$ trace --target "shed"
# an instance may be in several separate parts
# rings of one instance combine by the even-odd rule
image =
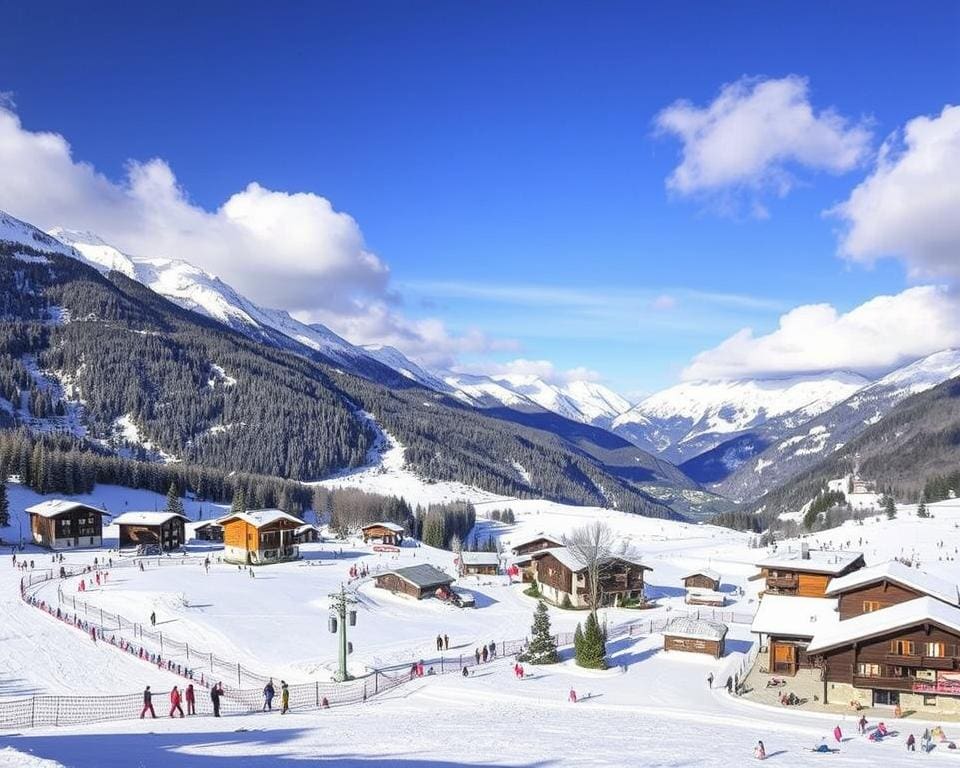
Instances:
[[[309,524],[304,524],[294,531],[295,540],[298,544],[319,542],[321,539],[321,533],[319,527]]]
[[[259,565],[294,560],[299,557],[299,549],[296,543],[296,530],[303,526],[303,520],[279,509],[263,509],[230,514],[216,521],[224,527],[224,559],[230,562],[253,565]]]
[[[398,546],[402,543],[404,536],[404,527],[395,523],[389,522],[376,522],[361,526],[361,532],[364,543],[376,540],[383,544]]]
[[[214,542],[222,542],[224,537],[223,527],[213,520],[197,522],[193,527],[193,537],[198,540]]]
[[[717,571],[709,568],[698,569],[685,575],[682,580],[684,585],[688,590],[693,588],[718,592],[720,587],[721,577]]]
[[[376,576],[376,586],[397,593],[405,594],[420,599],[437,594],[438,590],[443,594],[452,594],[450,588],[455,580],[443,571],[430,564],[421,564],[396,569],[382,573]]]
[[[464,551],[460,553],[460,570],[462,574],[471,575],[497,575],[499,572],[500,560],[498,552],[474,552]]]
[[[726,625],[722,623],[703,620],[691,617],[678,617],[671,620],[664,630],[664,651],[680,651],[707,654],[719,658],[725,653],[725,639],[728,629]]]
[[[30,517],[30,527],[34,543],[55,550],[91,546],[97,547],[102,545],[103,517],[110,517],[109,513],[102,509],[83,503],[57,499],[42,502],[25,509]]]
[[[190,521],[182,514],[160,511],[152,512],[127,512],[120,515],[112,521],[119,527],[119,547],[159,546],[164,552],[179,549],[185,542],[185,524]]]

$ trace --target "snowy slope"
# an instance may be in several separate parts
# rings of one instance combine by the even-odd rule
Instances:
[[[508,374],[489,377],[494,381],[508,388],[514,393],[527,398],[543,408],[575,421],[606,427],[617,415],[630,408],[630,403],[611,390],[597,383],[585,381],[575,381],[565,385],[558,385],[547,382],[535,375],[527,374]]]
[[[787,481],[853,439],[870,426],[878,422],[896,406],[907,398],[925,391],[949,379],[960,376],[960,350],[944,350],[900,368],[856,392],[852,396],[804,424],[781,435],[761,453],[743,465],[715,488],[720,493],[738,501],[758,498],[772,488]]]
[[[71,247],[67,255],[79,254],[82,260],[103,272],[116,270],[185,308],[210,317],[236,330],[265,340],[276,339],[276,334],[300,344],[350,368],[367,360],[368,356],[362,349],[351,344],[322,325],[309,325],[299,322],[284,311],[260,307],[215,276],[184,261],[160,258],[133,257],[123,253],[94,234],[57,228],[49,234]]]
[[[405,377],[435,391],[450,394],[454,394],[453,388],[445,382],[441,376],[424,368],[406,356],[396,348],[388,345],[374,344],[362,345],[364,352],[377,361],[401,374]]]
[[[711,449],[726,440],[777,418],[785,429],[801,424],[824,412],[866,386],[870,382],[858,374],[846,372],[772,379],[725,380],[685,382],[652,395],[612,421],[612,430],[641,447],[658,453],[667,460],[682,461]]]
[[[76,255],[71,248],[58,240],[28,224],[17,219],[0,210],[0,242],[5,242],[27,246],[35,250],[75,257]]]

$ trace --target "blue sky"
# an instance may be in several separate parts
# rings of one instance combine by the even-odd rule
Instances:
[[[838,218],[823,216],[870,175],[880,142],[918,115],[935,115],[959,97],[960,5],[933,2],[910,9],[894,3],[580,3],[167,3],[155,9],[96,3],[7,3],[0,35],[0,90],[9,93],[24,131],[52,131],[68,140],[74,157],[121,185],[130,161],[164,160],[192,205],[212,212],[254,180],[268,190],[315,193],[355,219],[367,249],[389,268],[389,282],[345,289],[377,292],[380,311],[402,316],[406,331],[442,320],[444,337],[474,336],[473,343],[435,342],[462,365],[494,367],[514,359],[548,360],[560,370],[585,367],[624,393],[646,392],[674,382],[693,357],[746,326],[765,334],[794,306],[827,301],[843,313],[880,294],[900,292],[913,283],[902,260],[882,259],[866,265],[838,257]],[[728,83],[776,80],[792,75],[805,80],[813,111],[834,110],[846,123],[871,132],[862,157],[842,170],[785,160],[789,192],[737,183],[703,193],[683,194],[666,187],[684,148],[677,135],[656,131],[656,116],[680,98],[705,109]],[[436,337],[422,335],[407,347],[416,355]],[[328,307],[314,316],[327,322],[336,311]],[[232,282],[229,261],[217,270]],[[365,325],[364,342],[377,334]]]

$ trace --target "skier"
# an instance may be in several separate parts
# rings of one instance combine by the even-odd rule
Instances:
[[[150,686],[148,684],[143,693],[143,707],[139,717],[143,719],[146,713],[149,712],[152,718],[156,718],[155,712],[152,703],[152,695]]]
[[[867,723],[868,722],[865,716],[863,714],[858,722],[858,727],[860,735],[866,735]]]
[[[170,701],[171,705],[169,717],[174,718],[174,712],[179,712],[180,717],[183,718],[184,714],[181,704],[181,695],[178,687],[174,685],[170,694]]]
[[[222,683],[218,683],[211,688],[210,695],[215,717],[220,717],[220,700],[222,693]]]
[[[185,690],[185,696],[184,696],[187,706],[187,715],[196,715],[195,704],[195,690],[193,685],[191,682]]]
[[[439,652],[443,650],[443,645],[442,636],[438,634],[436,638],[436,648]]]
[[[755,758],[759,760],[764,760],[766,757],[765,747],[761,739],[755,748],[754,753]]]
[[[478,665],[480,664],[481,656],[479,649],[480,648],[476,648],[475,651],[475,656],[476,664]]]
[[[462,675],[465,679],[469,676],[469,672],[467,667],[465,665],[462,669]]]
[[[489,657],[492,661],[496,655],[496,645],[495,641],[491,641],[489,645]]]
[[[906,743],[906,747],[907,751],[911,751],[911,752],[915,751],[915,736],[911,733],[908,737]]]
[[[289,710],[289,691],[288,684],[283,680],[281,680],[281,714],[286,714]]]
[[[443,642],[444,650],[449,650],[449,637],[446,633],[443,636]]]
[[[263,706],[262,711],[272,711],[272,703],[275,693],[274,685],[271,677],[263,690],[264,703]]]
[[[932,741],[932,737],[928,728],[925,730],[921,740],[922,750],[924,753],[928,753],[932,750],[933,746]]]
[[[155,612],[151,612],[150,617],[151,626],[155,626],[156,624],[156,616]]]
[[[708,688],[712,688],[714,680],[714,676],[712,672],[708,674],[707,679]]]
[[[842,731],[839,725],[834,727],[833,734],[835,739],[839,744],[842,740]]]
[[[571,688],[568,695],[568,700],[570,703],[577,704],[577,695],[575,689]]]
[[[484,664],[488,661],[488,650],[486,646],[484,646],[482,650],[481,657]]]

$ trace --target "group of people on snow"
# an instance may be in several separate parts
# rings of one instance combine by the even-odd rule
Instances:
[[[263,691],[264,702],[262,711],[273,711],[272,703],[275,696],[275,688],[272,678],[270,678],[264,688]],[[281,714],[286,714],[289,709],[289,691],[288,684],[283,680],[281,680]]]

